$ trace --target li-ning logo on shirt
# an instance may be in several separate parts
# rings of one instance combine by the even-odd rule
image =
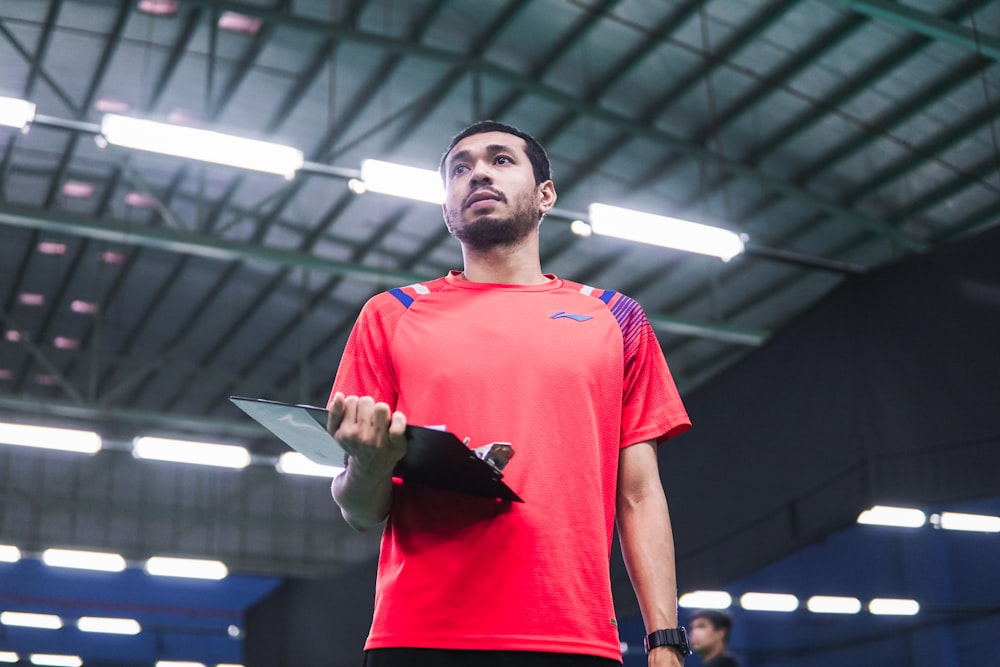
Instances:
[[[579,314],[567,313],[563,311],[560,311],[550,316],[550,319],[555,319],[566,318],[571,319],[578,322],[583,322],[592,319],[592,316]]]

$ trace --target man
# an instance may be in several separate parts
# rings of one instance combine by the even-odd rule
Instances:
[[[557,200],[545,152],[532,137],[512,127],[485,120],[466,129],[454,138],[439,165],[446,190],[443,218],[463,249],[464,269],[433,281],[381,293],[366,303],[349,340],[330,396],[328,429],[348,453],[347,469],[333,481],[332,492],[347,523],[362,532],[384,521],[373,622],[365,648],[367,667],[614,666],[622,661],[611,597],[608,560],[616,515],[625,559],[648,631],[667,630],[653,637],[649,666],[679,667],[686,645],[678,641],[673,545],[668,510],[657,469],[656,445],[691,426],[656,339],[640,306],[627,297],[541,273],[538,228]],[[484,499],[393,480],[391,471],[405,453],[405,423],[442,426],[475,447],[497,441],[511,442],[516,454],[504,471],[504,480],[525,503]]]
[[[738,667],[737,661],[727,650],[728,641],[732,623],[728,614],[717,610],[701,610],[692,615],[690,639],[691,647],[702,659],[704,667]]]

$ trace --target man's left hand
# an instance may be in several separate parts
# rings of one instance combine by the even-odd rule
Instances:
[[[669,647],[658,647],[651,650],[648,655],[648,667],[683,667],[684,661],[679,652]]]

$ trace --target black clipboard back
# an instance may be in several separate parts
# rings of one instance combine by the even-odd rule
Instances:
[[[502,481],[503,474],[493,465],[481,459],[452,433],[424,427],[407,425],[407,453],[393,472],[405,482],[412,482],[482,497],[496,498],[517,502],[525,502]],[[229,399],[239,408],[293,449],[319,464],[344,467],[345,451],[326,430],[327,410],[316,406],[284,403],[276,401],[233,396]]]

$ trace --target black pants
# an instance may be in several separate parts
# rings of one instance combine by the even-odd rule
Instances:
[[[365,652],[364,667],[621,667],[620,662],[610,659],[593,656],[556,653],[513,651],[481,651],[399,648],[376,649]]]

